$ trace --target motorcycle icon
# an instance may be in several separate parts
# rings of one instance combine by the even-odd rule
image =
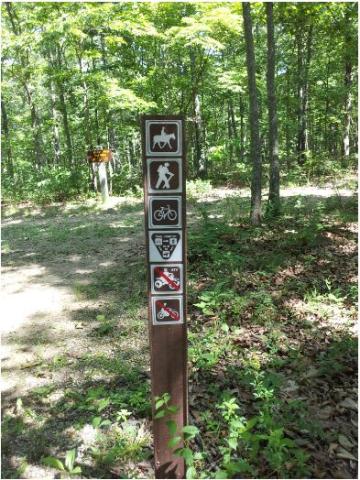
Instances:
[[[179,317],[179,313],[175,310],[168,307],[166,307],[166,303],[164,303],[164,305],[157,313],[157,319],[160,320],[161,320],[167,317],[171,317],[173,320],[177,320]]]
[[[160,289],[164,286],[168,286],[171,290],[178,290],[180,286],[180,282],[179,279],[177,279],[173,273],[169,272],[165,269],[164,268],[164,273],[171,281],[171,283],[168,283],[162,276],[156,277],[155,283],[155,287],[156,289]]]

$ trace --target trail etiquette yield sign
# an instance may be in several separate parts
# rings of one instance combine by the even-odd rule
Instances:
[[[166,425],[167,418],[155,418],[155,399],[166,393],[170,394],[170,404],[178,407],[178,411],[171,416],[176,423],[179,431],[187,424],[188,407],[187,392],[187,341],[186,318],[186,232],[184,121],[181,116],[144,116],[142,123],[143,168],[144,180],[145,232],[147,248],[149,311],[149,331],[151,351],[151,371],[155,468],[156,478],[185,478],[184,459],[174,454],[174,449],[168,446],[170,434]],[[176,447],[182,447],[182,441]]]

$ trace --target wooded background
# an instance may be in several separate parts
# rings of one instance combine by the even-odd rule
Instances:
[[[91,192],[86,154],[89,148],[101,145],[116,150],[113,181],[113,194],[140,191],[141,175],[140,135],[139,120],[142,113],[184,113],[187,121],[189,178],[202,178],[249,186],[251,175],[249,104],[246,45],[241,3],[51,3],[5,3],[2,7],[2,98],[3,194],[7,200],[32,199],[44,201],[62,200]],[[266,75],[274,60],[275,85],[273,90],[278,122],[278,151],[282,181],[334,174],[340,169],[348,168],[357,149],[357,7],[355,3],[278,3],[273,8],[274,41],[272,49],[268,36],[266,4],[258,3],[250,4],[255,52],[256,94],[259,116],[259,148],[266,182],[269,175],[268,102]]]

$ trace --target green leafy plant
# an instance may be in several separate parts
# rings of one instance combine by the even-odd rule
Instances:
[[[61,472],[61,476],[63,477],[67,475],[74,476],[81,474],[81,466],[75,466],[76,455],[76,451],[77,450],[73,449],[66,452],[65,459],[64,463],[56,457],[50,456],[42,458],[42,463],[45,465],[58,470]]]

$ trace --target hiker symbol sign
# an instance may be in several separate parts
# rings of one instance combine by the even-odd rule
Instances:
[[[165,158],[163,159],[150,159],[147,164],[148,190],[149,193],[180,193],[182,190],[182,178],[180,164],[180,159],[171,159]]]

